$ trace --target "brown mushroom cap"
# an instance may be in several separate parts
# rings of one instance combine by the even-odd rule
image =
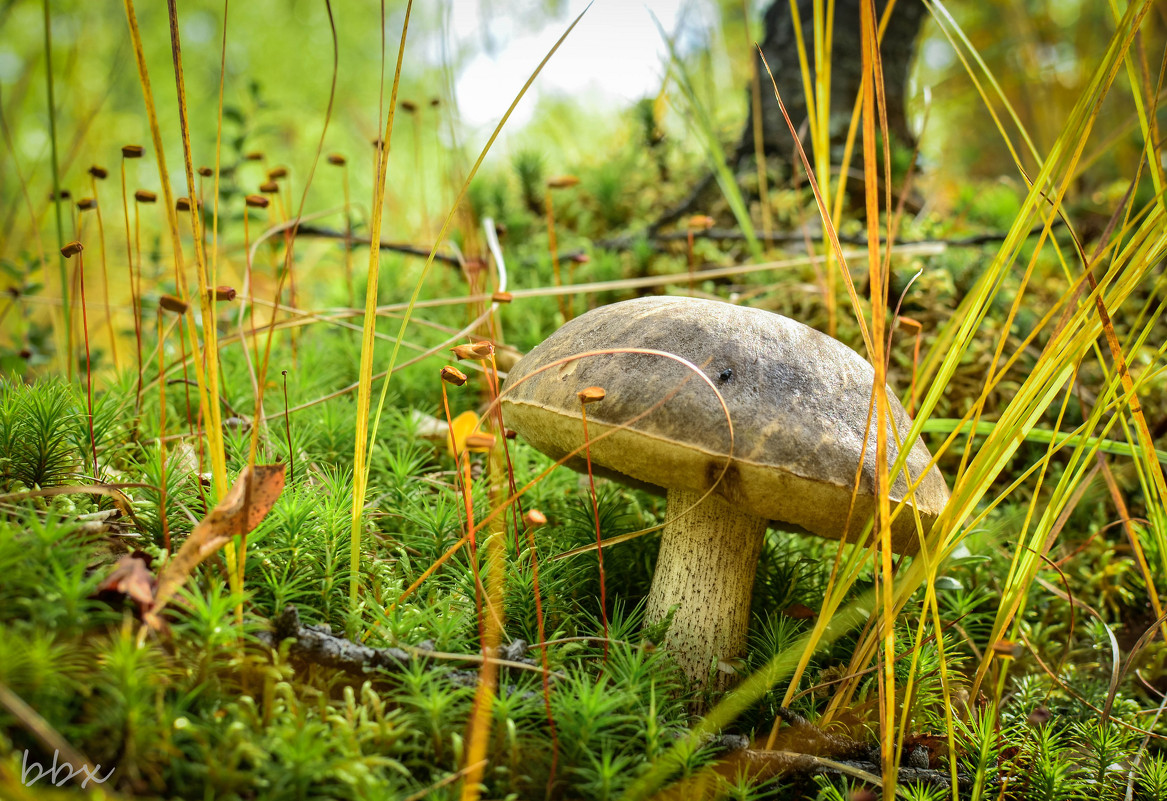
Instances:
[[[512,368],[502,402],[505,423],[541,451],[557,459],[583,444],[579,391],[592,385],[604,388],[607,397],[587,410],[593,467],[626,483],[703,493],[716,483],[715,493],[743,512],[836,540],[843,535],[867,423],[874,371],[870,364],[847,346],[803,324],[763,310],[686,297],[648,297],[598,308],[564,325]],[[544,365],[589,351],[617,348],[651,349],[676,354],[702,369],[723,397],[733,422],[733,461],[719,481],[729,450],[729,431],[723,409],[708,384],[675,360],[648,354],[598,355],[566,362],[518,383]],[[857,538],[874,509],[874,421],[847,538]],[[914,499],[926,532],[950,496],[938,469],[932,468],[916,488]],[[893,522],[893,547],[899,552],[914,552],[918,544],[913,515],[904,510]],[[922,441],[915,442],[906,461],[912,479],[922,474],[932,457]],[[910,419],[889,389],[887,402],[901,438],[910,427]],[[902,471],[888,493],[894,506],[908,493]],[[889,466],[898,457],[895,436],[889,427],[887,446]],[[626,428],[596,442],[598,436],[643,414]],[[566,462],[575,469],[585,469],[582,457]]]

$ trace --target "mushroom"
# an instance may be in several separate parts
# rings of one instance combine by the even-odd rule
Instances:
[[[754,577],[767,525],[837,539],[857,540],[875,509],[875,415],[852,508],[853,487],[864,449],[874,372],[867,360],[839,342],[799,322],[763,310],[686,297],[646,297],[597,308],[567,323],[512,367],[502,397],[505,426],[555,460],[583,446],[579,391],[590,386],[603,387],[606,397],[586,410],[593,471],[624,483],[667,493],[666,523],[647,607],[648,623],[660,621],[676,609],[665,643],[695,687],[709,687],[712,667],[719,669],[711,685],[720,690],[732,682],[732,662],[744,653]],[[906,457],[906,472],[918,483],[905,508],[892,522],[892,549],[911,554],[918,548],[917,516],[926,534],[950,495],[938,468],[926,470],[932,457],[922,441],[916,441]],[[733,426],[732,451],[725,410],[707,382],[677,360],[647,353],[615,353],[570,358],[591,351],[631,348],[663,351],[697,365],[724,399]],[[905,436],[911,421],[890,390],[887,399],[894,425],[887,430],[887,463],[894,464],[899,452],[893,431]],[[903,470],[888,490],[893,506],[910,494]],[[565,463],[575,470],[586,470],[582,450]]]

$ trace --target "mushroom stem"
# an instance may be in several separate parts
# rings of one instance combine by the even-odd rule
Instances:
[[[744,653],[750,613],[750,603],[757,564],[768,521],[735,508],[713,494],[697,505],[702,494],[672,488],[667,495],[667,515],[670,520],[663,532],[658,561],[647,604],[647,621],[659,622],[676,606],[676,613],[666,638],[667,647],[695,688],[721,690],[732,684],[734,674],[729,665]]]

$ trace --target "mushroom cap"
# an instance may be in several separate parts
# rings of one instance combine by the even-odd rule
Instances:
[[[587,421],[593,470],[622,482],[651,489],[713,490],[734,506],[790,528],[834,539],[857,539],[874,508],[875,413],[849,526],[847,520],[867,426],[875,370],[859,354],[832,338],[801,323],[764,310],[687,297],[647,297],[601,307],[570,321],[518,362],[509,373],[501,400],[505,424],[545,454],[558,459],[584,444],[578,391],[597,385],[606,391],[603,401],[587,405]],[[934,466],[919,483],[912,500],[926,533],[950,496],[943,476]],[[620,348],[650,349],[677,355],[700,368],[722,395],[733,423],[732,461],[726,466],[731,444],[725,411],[708,384],[679,362],[657,355],[638,353],[605,354],[572,359],[538,373],[540,367],[590,351]],[[892,522],[893,549],[913,553],[918,547],[914,516],[907,508]],[[932,457],[920,440],[913,444],[905,464],[913,480],[922,474]],[[903,437],[912,422],[890,389],[887,396],[895,431]],[[889,488],[893,507],[905,497],[909,487],[902,471]],[[899,456],[891,426],[886,437],[888,465]],[[565,463],[577,471],[587,469],[582,452]]]

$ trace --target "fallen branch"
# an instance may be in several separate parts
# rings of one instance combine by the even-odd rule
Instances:
[[[296,231],[296,236],[307,236],[320,238],[344,240],[350,246],[354,244],[371,245],[371,237],[347,236],[345,232],[309,225],[300,225]],[[429,248],[402,243],[392,243],[381,240],[379,249],[424,258],[429,258],[431,252]],[[456,256],[444,253],[436,252],[433,260],[458,267],[462,265]]]
[[[408,665],[413,658],[403,650],[392,648],[377,649],[362,645],[332,634],[329,626],[302,625],[298,611],[294,606],[289,605],[272,619],[272,631],[258,634],[261,643],[276,649],[283,640],[293,639],[289,654],[294,661],[318,665],[336,669],[355,675],[362,676],[380,669],[396,672]]]
[[[486,659],[500,666],[514,670],[542,672],[533,659],[527,658],[528,644],[523,640],[516,640],[500,649],[497,657],[485,657],[475,654],[448,654],[423,647],[405,648],[373,648],[333,634],[329,625],[302,625],[297,608],[289,604],[271,620],[271,632],[261,632],[257,638],[266,646],[275,649],[285,640],[292,640],[289,655],[294,662],[303,665],[318,665],[342,671],[356,677],[365,677],[380,671],[400,674],[415,660],[430,661],[451,660],[480,663]],[[477,686],[478,672],[454,670],[447,675],[457,686]],[[563,678],[560,674],[551,673],[552,677]]]
[[[690,235],[695,239],[705,239],[716,242],[730,242],[745,241],[746,236],[736,229],[711,228],[706,230],[678,231],[663,233],[633,234],[595,242],[595,248],[618,250],[630,248],[635,242],[646,239],[658,247],[668,243],[686,241]],[[1009,232],[989,232],[960,238],[944,239],[896,240],[896,245],[933,245],[951,248],[974,247],[1003,241],[1009,236]],[[825,240],[822,233],[806,234],[799,232],[773,232],[767,235],[757,231],[756,238],[774,245],[786,244],[821,243]],[[866,236],[841,234],[837,237],[841,243],[866,247],[868,243]],[[1045,224],[1036,225],[1027,233],[1027,237],[1040,235],[1045,228]],[[561,258],[568,259],[583,252],[564,253]],[[1056,220],[1052,227],[1057,228],[1063,225],[1060,220]],[[881,245],[885,245],[887,241],[880,239]]]

